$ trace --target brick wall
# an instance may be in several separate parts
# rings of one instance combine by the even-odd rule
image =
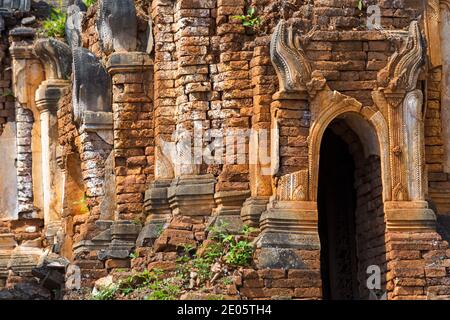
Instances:
[[[1,61],[0,70],[2,70],[0,77],[0,136],[2,132],[4,125],[8,122],[13,122],[15,119],[15,110],[14,97],[12,93],[11,82],[11,72],[10,68],[11,64],[11,58],[8,54],[7,49],[7,45],[4,39],[3,42],[0,46],[0,55]]]

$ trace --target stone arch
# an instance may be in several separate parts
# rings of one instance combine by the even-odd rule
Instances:
[[[324,109],[313,122],[310,130],[310,134],[308,139],[309,151],[309,188],[311,201],[317,201],[318,185],[318,179],[321,141],[324,133],[332,121],[342,115],[352,113],[359,115],[362,121],[366,121],[373,128],[377,138],[380,152],[383,187],[383,201],[389,201],[391,198],[391,181],[389,171],[389,150],[388,146],[389,140],[388,125],[380,112],[367,107],[363,107],[360,103],[353,99],[346,99],[342,101],[331,105]]]
[[[325,131],[321,144],[320,175],[319,180],[317,205],[318,211],[318,229],[321,246],[320,255],[321,273],[324,299],[368,299],[374,295],[380,296],[385,293],[387,264],[386,257],[386,229],[382,190],[380,152],[375,131],[367,126],[371,125],[355,113],[345,113],[333,119]],[[371,266],[377,266],[380,271],[380,287],[378,291],[369,290],[366,284],[367,276],[366,270]]]

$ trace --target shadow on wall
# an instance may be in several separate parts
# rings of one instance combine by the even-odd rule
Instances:
[[[437,225],[438,233],[442,236],[443,240],[444,240],[450,243],[450,213],[446,214],[437,214]]]
[[[428,199],[428,202],[430,207],[436,214],[437,221],[436,224],[438,233],[441,235],[443,240],[449,242],[450,244],[450,212],[443,212],[439,210],[438,209],[435,203],[430,199]]]

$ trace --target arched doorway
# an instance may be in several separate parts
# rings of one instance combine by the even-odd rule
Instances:
[[[323,134],[320,152],[318,192],[319,232],[321,243],[321,270],[323,294],[323,299],[337,299],[342,300],[375,298],[384,294],[386,279],[385,272],[386,268],[385,247],[385,228],[382,191],[381,166],[377,139],[375,131],[366,121],[356,114],[345,114],[332,121]],[[367,280],[370,275],[367,271],[369,266],[375,266],[381,271],[380,278],[381,288],[372,291],[367,285]]]

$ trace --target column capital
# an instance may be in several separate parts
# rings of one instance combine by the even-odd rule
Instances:
[[[9,34],[10,36],[10,40],[12,44],[10,48],[10,53],[14,60],[29,59],[37,59],[33,51],[33,43],[35,36],[35,32],[34,28],[22,27],[12,29]]]
[[[40,112],[51,111],[56,111],[58,102],[61,97],[63,90],[67,89],[70,85],[70,80],[50,79],[41,83],[40,87],[36,91],[35,99],[37,108]]]

